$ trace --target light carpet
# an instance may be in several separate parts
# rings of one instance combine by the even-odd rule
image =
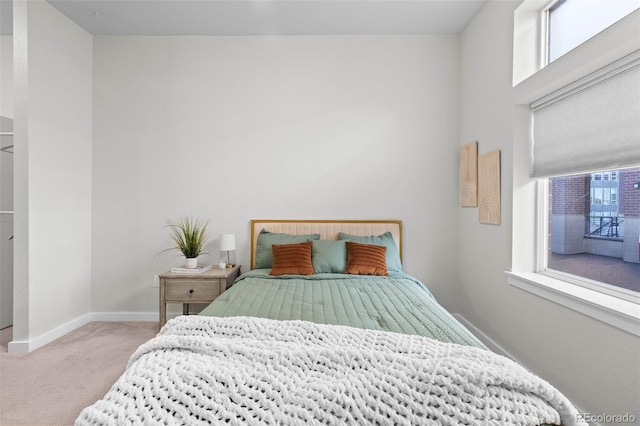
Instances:
[[[7,353],[7,346],[12,337],[12,328],[0,330],[0,425],[6,426],[37,425],[57,426],[62,425],[72,425],[82,409],[102,398],[125,369],[128,359],[138,346],[156,335],[158,331],[158,322],[92,322],[28,354]]]

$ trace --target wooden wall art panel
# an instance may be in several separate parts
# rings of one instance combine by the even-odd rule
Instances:
[[[478,165],[478,158],[477,154],[478,150],[478,143],[476,141],[465,145],[460,148],[460,192],[459,196],[460,200],[460,205],[463,207],[476,207],[478,202],[477,195]]]
[[[500,150],[495,150],[478,156],[478,189],[479,211],[479,222],[487,224],[501,224],[501,218],[500,158]]]

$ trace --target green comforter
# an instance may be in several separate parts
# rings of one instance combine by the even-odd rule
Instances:
[[[319,323],[344,325],[368,329],[373,329],[426,336],[442,341],[484,347],[474,336],[437,303],[435,299],[424,285],[409,275],[396,273],[386,277],[337,274],[319,274],[307,276],[271,276],[268,269],[257,269],[244,274],[237,279],[235,284],[204,309],[200,314],[219,317],[249,316],[283,320],[303,320]]]

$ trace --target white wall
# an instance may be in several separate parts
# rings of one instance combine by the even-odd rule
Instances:
[[[15,74],[15,156],[15,272],[14,339],[9,350],[29,350],[74,326],[80,318],[87,318],[90,310],[92,145],[92,37],[43,0],[14,3]]]
[[[170,245],[165,221],[185,214],[209,218],[211,236],[234,232],[238,240],[237,260],[247,271],[249,263],[249,221],[254,218],[286,218],[403,219],[407,270],[431,285],[446,303],[455,285],[457,230],[451,219],[457,204],[458,36],[348,36],[344,37],[95,37],[94,61],[93,275],[92,308],[94,312],[148,312],[157,317],[158,302],[152,276],[182,262],[172,254],[159,252]],[[217,241],[210,246],[212,256],[202,260],[218,262]]]
[[[489,1],[461,35],[461,81],[460,145],[478,139],[480,153],[496,148],[502,150],[502,225],[494,226],[477,224],[477,209],[460,209],[458,222],[460,239],[459,262],[462,295],[453,308],[530,369],[552,383],[563,392],[581,409],[589,413],[637,414],[640,397],[640,342],[637,337],[573,311],[510,286],[503,272],[510,269],[512,249],[512,223],[523,218],[512,218],[514,164],[527,164],[527,160],[513,155],[527,155],[526,151],[513,145],[514,133],[523,133],[522,129],[513,129],[514,117],[522,108],[514,109],[511,71],[512,67],[513,12],[519,2]]]

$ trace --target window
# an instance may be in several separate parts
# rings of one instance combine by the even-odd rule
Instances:
[[[538,238],[538,272],[569,280],[580,285],[587,283],[590,288],[620,297],[640,300],[640,193],[632,184],[640,179],[640,150],[637,145],[640,138],[640,52],[617,62],[531,104],[534,124],[534,148],[533,177],[548,183],[548,193],[539,209],[539,215],[546,218],[547,230],[540,229],[549,238]],[[625,167],[611,170],[610,166]],[[593,170],[597,166],[605,170]]]
[[[546,208],[548,220],[549,237],[545,248],[547,263],[541,265],[541,272],[555,276],[559,273],[572,275],[572,279],[577,282],[585,278],[598,283],[597,289],[619,297],[640,295],[640,265],[638,257],[639,243],[636,230],[640,228],[640,192],[634,188],[633,183],[640,179],[640,167],[614,171],[621,179],[617,182],[599,181],[593,178],[598,175],[608,176],[610,172],[573,175],[549,178],[549,202]],[[623,201],[621,206],[617,205],[618,193]],[[629,228],[629,237],[625,239],[625,228]]]
[[[582,43],[629,14],[639,7],[637,0],[596,1],[573,0],[559,0],[551,3],[546,12],[547,34],[547,41],[545,45],[547,49],[546,62],[550,63]]]
[[[532,103],[533,119],[533,177],[539,179],[547,193],[541,197],[538,211],[546,225],[539,229],[537,272],[552,277],[635,303],[640,302],[640,192],[634,188],[634,182],[640,181],[640,150],[637,145],[640,138],[640,51],[612,64]]]

